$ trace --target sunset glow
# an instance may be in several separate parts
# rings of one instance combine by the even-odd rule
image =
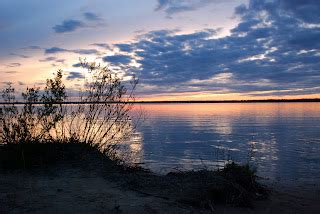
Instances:
[[[0,38],[1,42],[0,57],[1,88],[8,82],[13,82],[18,91],[22,91],[28,86],[39,86],[58,69],[63,69],[66,83],[71,97],[75,96],[78,86],[83,83],[84,71],[79,65],[79,58],[95,61],[108,66],[126,80],[135,75],[140,79],[137,91],[137,99],[154,101],[161,100],[221,100],[320,98],[320,74],[319,70],[320,54],[319,16],[314,15],[319,11],[319,3],[312,1],[303,2],[255,0],[230,0],[226,1],[212,0],[151,0],[120,0],[45,1],[41,2],[33,0],[27,3],[15,0],[3,0],[0,4]]]

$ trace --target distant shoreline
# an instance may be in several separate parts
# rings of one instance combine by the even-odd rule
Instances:
[[[59,102],[52,104],[112,104],[123,103],[144,104],[180,104],[178,103],[184,104],[191,103],[189,104],[196,103],[247,103],[289,103],[308,102],[306,103],[313,102],[320,102],[320,98],[316,98],[314,99],[274,99],[254,100],[210,100],[194,101],[190,100],[170,101],[141,101],[121,102],[111,102],[113,101],[107,102],[89,102],[71,101],[59,103]],[[16,102],[10,103],[0,102],[0,105],[6,105],[11,104],[22,105],[27,103],[25,102]],[[46,103],[40,102],[36,102],[32,104],[44,104]]]

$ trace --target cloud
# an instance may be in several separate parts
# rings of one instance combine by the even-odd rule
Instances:
[[[64,52],[68,52],[68,50],[61,48],[57,47],[53,47],[51,48],[45,49],[45,54],[52,54]]]
[[[75,50],[69,50],[69,52],[71,52],[83,55],[89,55],[93,54],[98,55],[101,53],[95,49],[77,49]]]
[[[75,63],[77,64],[73,64],[72,67],[79,68],[89,68],[90,66],[90,65],[83,63]]]
[[[53,47],[45,49],[45,54],[51,54],[64,53],[66,52],[79,54],[84,55],[89,55],[93,54],[98,55],[101,53],[98,50],[94,49],[76,49],[72,50],[56,47]]]
[[[45,62],[54,61],[58,58],[54,57],[48,57],[44,59],[40,59],[39,62]]]
[[[38,46],[33,45],[31,46],[20,48],[23,50],[41,50],[42,48]]]
[[[55,57],[47,57],[43,59],[38,60],[40,61],[38,62],[51,62],[60,63],[64,64],[65,63],[65,59],[59,59]]]
[[[107,56],[102,59],[124,66],[129,66],[133,57],[140,66],[127,71],[136,73],[140,79],[142,84],[141,93],[148,93],[196,92],[207,91],[214,93],[224,92],[245,93],[257,96],[262,93],[269,95],[282,96],[288,94],[299,94],[320,93],[320,26],[313,23],[319,23],[319,16],[307,15],[320,5],[315,1],[293,1],[285,0],[279,1],[261,0],[251,0],[248,5],[242,5],[235,9],[235,13],[240,19],[240,23],[232,30],[229,36],[218,38],[213,37],[217,31],[205,29],[198,32],[183,34],[179,32],[167,30],[153,31],[140,36],[135,42],[114,45],[131,56],[123,55]],[[168,8],[168,4],[179,4],[174,1],[161,1],[164,8]]]
[[[6,66],[7,67],[11,67],[9,68],[16,67],[20,67],[21,65],[21,63],[18,63],[14,62],[16,63],[11,63]]]
[[[320,6],[319,1],[315,0],[303,0],[305,1],[297,0],[282,0],[280,3],[280,7],[281,7],[283,11],[287,11],[290,15],[295,17],[296,18],[308,23],[319,24],[320,20],[320,16],[318,15],[320,8]],[[271,5],[274,6],[274,5],[275,4]]]
[[[133,47],[129,44],[117,44],[114,46],[120,49],[118,50],[125,52],[129,52],[133,51],[132,48]]]
[[[53,30],[57,33],[61,33],[72,32],[80,28],[82,28],[86,25],[84,23],[78,20],[75,20],[71,19],[69,20],[65,20],[60,24],[53,27]]]
[[[9,81],[3,81],[1,82],[0,83],[0,84],[4,85],[8,85],[13,83]]]
[[[94,43],[92,44],[91,45],[91,46],[95,46],[109,50],[111,50],[112,49],[110,45],[105,43]]]
[[[82,73],[78,72],[71,72],[73,71],[69,72],[69,73],[66,79],[69,80],[80,79],[84,78],[84,75]]]
[[[22,54],[10,53],[11,56],[17,56],[21,58],[30,58],[30,56],[24,55]]]
[[[75,63],[77,64],[73,64],[72,66],[78,68],[79,67],[83,67],[81,63]]]
[[[132,56],[124,55],[114,55],[110,56],[106,56],[102,58],[104,62],[108,62],[112,64],[113,65],[119,65],[128,64],[130,63],[132,58],[130,57]]]
[[[76,68],[87,68],[91,66],[84,64],[86,63],[78,63],[71,65]]]
[[[99,16],[96,14],[92,12],[85,12],[81,15],[83,15],[83,20],[71,19],[64,20],[61,24],[58,24],[53,27],[53,29],[55,32],[56,33],[66,33],[73,32],[79,29],[84,28],[88,28],[95,27],[93,28],[99,27],[105,25],[105,23],[103,19]]]
[[[222,2],[219,0],[158,0],[158,5],[155,10],[158,11],[165,11],[169,17],[173,14],[182,12],[187,11],[191,11],[204,7],[209,4]]]
[[[86,20],[91,21],[98,21],[102,20],[97,14],[90,12],[87,12],[83,13],[83,14]]]
[[[19,73],[16,71],[1,71],[1,73],[14,74]]]

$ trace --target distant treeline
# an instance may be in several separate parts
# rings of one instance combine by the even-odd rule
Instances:
[[[148,104],[160,104],[189,103],[286,103],[307,102],[320,102],[320,98],[315,98],[313,99],[273,99],[253,100],[216,100],[196,101],[190,101],[186,100],[178,101],[142,101],[122,102],[111,102],[113,101],[107,102],[93,102],[73,101],[57,102],[53,104],[104,104],[108,104],[127,103]],[[5,102],[0,102],[1,105],[8,104],[15,104],[20,105],[27,104],[24,102],[17,102],[11,103]],[[46,104],[43,102],[36,102],[32,104]]]

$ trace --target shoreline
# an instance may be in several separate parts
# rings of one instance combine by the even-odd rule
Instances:
[[[273,186],[268,186],[270,189],[270,195],[268,199],[258,200],[254,201],[252,208],[234,207],[229,205],[217,204],[212,204],[211,209],[200,208],[196,208],[183,203],[178,203],[168,197],[159,196],[156,192],[149,192],[124,186],[121,180],[106,176],[94,171],[88,171],[79,166],[75,166],[71,164],[46,169],[26,171],[18,170],[8,173],[2,174],[0,178],[0,213],[7,213],[82,213],[181,213],[219,213],[287,213],[318,213],[320,209],[320,191],[319,186],[313,188],[312,193],[310,188],[286,186],[281,183],[273,183]]]
[[[128,167],[116,164],[93,148],[89,149],[86,145],[63,145],[63,150],[55,149],[58,153],[54,157],[65,157],[61,160],[48,165],[47,160],[39,164],[39,160],[43,160],[41,156],[35,161],[31,161],[32,167],[25,169],[18,168],[14,169],[0,170],[0,213],[89,213],[213,213],[279,213],[318,213],[320,209],[320,189],[319,185],[307,188],[302,185],[293,188],[289,182],[286,187],[280,182],[276,183],[269,180],[257,180],[257,182],[266,185],[269,192],[268,198],[256,191],[254,198],[250,199],[251,205],[247,201],[252,196],[242,197],[231,203],[230,198],[246,193],[246,190],[236,184],[232,184],[234,176],[241,178],[239,172],[246,168],[238,168],[242,170],[234,174],[231,170],[231,180],[221,177],[226,172],[200,171],[190,171],[179,173],[170,173],[164,176],[159,175],[139,167]],[[228,202],[223,202],[224,196]],[[50,145],[50,149],[55,148]],[[236,193],[240,190],[240,194]]]

